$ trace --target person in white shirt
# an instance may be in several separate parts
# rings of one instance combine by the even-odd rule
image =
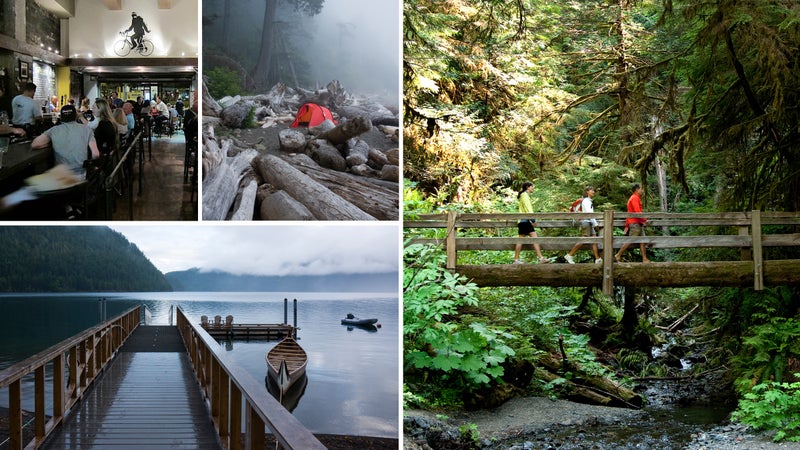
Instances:
[[[593,213],[593,198],[595,194],[595,189],[591,186],[587,186],[584,190],[583,199],[581,203],[580,211],[583,213]],[[588,237],[593,237],[598,235],[596,229],[598,225],[596,219],[592,218],[590,219],[583,219],[580,224],[581,236]],[[570,264],[575,264],[573,256],[585,244],[577,243],[565,257],[566,261]],[[602,263],[602,259],[600,258],[597,244],[592,244],[592,248],[596,264]]]
[[[37,120],[42,121],[42,113],[39,104],[33,100],[37,87],[34,83],[27,83],[22,94],[16,95],[12,101],[12,124],[18,127],[27,128],[35,124]]]
[[[168,123],[170,119],[170,112],[168,106],[164,103],[160,97],[157,97],[156,102],[156,108],[159,115],[155,119],[156,127],[158,128],[162,126],[166,122]]]

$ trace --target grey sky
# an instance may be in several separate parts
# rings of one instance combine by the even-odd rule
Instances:
[[[395,223],[384,224],[315,222],[311,224],[285,225],[206,225],[200,224],[114,225],[110,227],[119,232],[138,247],[158,269],[164,273],[197,267],[204,270],[219,270],[239,274],[270,275],[320,275],[336,273],[380,273],[397,271],[399,266],[399,230]]]

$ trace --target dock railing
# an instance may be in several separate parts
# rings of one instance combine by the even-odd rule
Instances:
[[[603,265],[574,265],[570,273],[564,273],[565,266],[561,264],[536,266],[550,278],[537,280],[547,285],[566,286],[602,284],[603,293],[611,295],[615,281],[635,285],[658,281],[668,287],[672,278],[677,286],[716,284],[721,277],[733,285],[746,278],[757,291],[764,288],[766,270],[770,270],[772,284],[799,284],[798,260],[765,262],[765,250],[794,248],[796,254],[800,243],[800,213],[765,212],[757,211],[697,214],[649,212],[631,213],[608,211],[600,213],[469,214],[451,211],[440,214],[428,214],[404,221],[404,229],[441,229],[439,237],[414,236],[406,242],[443,245],[446,253],[446,267],[478,280],[478,285],[533,285],[527,265],[494,265],[490,268],[459,263],[458,253],[465,251],[496,250],[513,250],[517,244],[523,244],[523,249],[532,249],[535,241],[544,251],[568,251],[577,243],[599,245]],[[614,262],[614,250],[631,243],[628,252],[638,251],[639,243],[644,243],[650,248],[674,249],[729,248],[739,250],[737,263],[714,261],[684,262],[644,269],[640,263],[634,268]],[[628,217],[648,218],[647,236],[625,236],[607,232],[612,227],[622,230]],[[517,222],[530,216],[535,217],[539,238],[517,237]],[[595,219],[602,228],[598,237],[580,237],[578,226],[582,219]],[[569,235],[554,237],[548,237],[548,230],[570,228]],[[660,275],[669,275],[668,280],[653,280],[656,269]],[[714,279],[704,278],[703,273],[717,273]],[[712,234],[697,234],[701,228]]]
[[[176,315],[178,329],[182,336],[199,383],[210,409],[214,424],[224,448],[232,450],[245,449],[266,449],[265,434],[267,425],[278,443],[286,450],[321,450],[325,448],[313,434],[308,430],[268,392],[263,382],[258,382],[245,370],[230,362],[221,346],[198,325],[191,322],[179,306]],[[244,437],[241,432],[243,423],[245,427]]]
[[[136,327],[140,324],[140,307],[135,307],[120,315],[82,332],[1,371],[0,372],[0,389],[8,388],[9,408],[9,450],[37,449],[52,431],[62,422],[66,414],[82,397],[92,383],[103,370]],[[23,442],[23,377],[34,373],[34,437],[28,442]],[[51,365],[52,375],[52,416],[47,420],[46,413],[46,368]]]

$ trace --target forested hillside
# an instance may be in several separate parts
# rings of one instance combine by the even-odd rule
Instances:
[[[0,229],[0,292],[118,292],[171,291],[170,286],[163,275],[159,272],[139,249],[122,235],[106,227],[72,226],[5,226]]]
[[[306,292],[391,292],[396,293],[398,289],[398,273],[362,274],[339,274],[316,276],[271,276],[239,275],[217,271],[203,272],[198,269],[189,270],[167,273],[166,277],[175,291],[237,292],[291,292],[295,291]]]

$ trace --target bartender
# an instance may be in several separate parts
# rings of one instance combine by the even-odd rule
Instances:
[[[28,82],[25,86],[23,93],[16,96],[12,101],[12,123],[15,127],[22,128],[30,135],[37,120],[42,121],[42,113],[39,106],[33,98],[37,88],[36,84]]]

